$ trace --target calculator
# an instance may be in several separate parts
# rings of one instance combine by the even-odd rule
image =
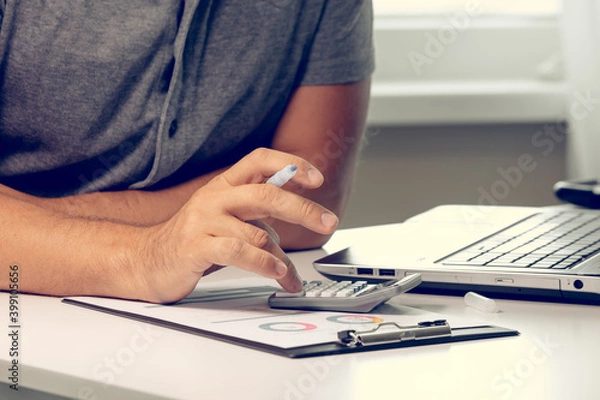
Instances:
[[[317,280],[303,283],[303,291],[296,293],[291,293],[281,290],[272,294],[268,300],[270,308],[350,312],[369,312],[377,306],[400,294],[407,292],[421,283],[421,274],[411,274],[400,280],[393,280],[377,283],[359,280],[355,281],[346,280],[340,281],[323,281]]]

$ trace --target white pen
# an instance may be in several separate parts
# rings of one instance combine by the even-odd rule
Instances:
[[[297,166],[293,165],[288,165],[271,176],[265,183],[270,184],[280,187],[286,183],[295,175],[297,170]]]

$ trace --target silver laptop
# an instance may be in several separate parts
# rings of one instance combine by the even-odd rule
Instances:
[[[471,290],[499,297],[519,298],[600,304],[600,211],[565,207],[534,208],[529,207],[475,206],[446,205],[437,207],[416,216],[401,224],[377,226],[377,234],[350,247],[315,261],[314,266],[322,274],[333,279],[349,278],[370,280],[399,279],[405,275],[417,272],[422,275],[423,282],[416,291],[443,294],[462,294]]]

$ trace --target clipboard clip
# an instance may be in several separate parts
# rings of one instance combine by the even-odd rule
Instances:
[[[346,330],[338,332],[338,340],[343,344],[349,347],[353,347],[409,341],[445,337],[451,336],[452,332],[450,326],[444,318],[439,320],[421,322],[416,325],[405,326],[399,325],[394,322],[388,322],[379,324],[374,328],[370,330],[358,332],[354,330]]]

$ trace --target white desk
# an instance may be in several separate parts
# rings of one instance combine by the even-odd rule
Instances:
[[[91,399],[144,399],[165,398],[188,399],[294,399],[479,399],[600,399],[600,307],[501,300],[497,300],[502,313],[488,315],[463,307],[462,298],[408,294],[395,299],[405,304],[450,316],[469,316],[491,323],[520,330],[522,336],[468,342],[295,360],[61,303],[59,298],[20,295],[21,329],[19,387],[72,398]],[[376,227],[338,232],[326,247],[328,253],[383,229]],[[310,265],[313,260],[325,254],[324,250],[290,254],[304,278],[310,279],[319,277]],[[0,341],[0,379],[6,383],[10,360],[8,335],[2,333]],[[28,390],[15,393],[2,384],[0,398],[50,398]],[[250,275],[234,269],[227,269],[205,279],[210,281]],[[2,292],[0,299],[3,325],[8,332],[8,294]],[[109,379],[114,379],[112,386],[104,383]]]

